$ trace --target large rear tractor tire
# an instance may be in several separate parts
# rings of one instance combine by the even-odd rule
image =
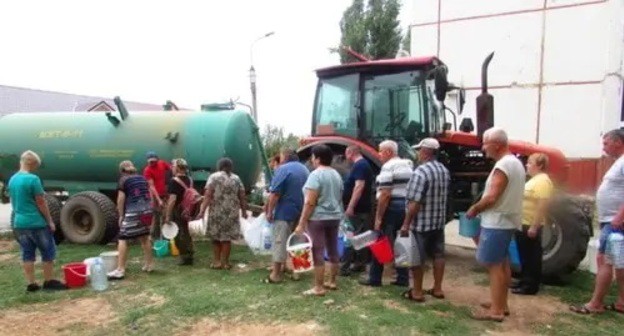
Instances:
[[[66,238],[72,243],[83,244],[106,244],[114,238],[118,231],[118,217],[115,205],[108,197],[98,192],[87,191],[78,193],[70,197],[63,207],[61,213],[61,225]]]
[[[560,284],[564,281],[565,277],[576,270],[586,254],[588,244],[591,234],[591,225],[592,219],[591,210],[588,210],[587,202],[583,199],[566,196],[558,196],[553,202],[549,212],[547,224],[542,229],[543,263],[542,268],[543,282],[549,284]]]
[[[52,220],[57,228],[54,233],[54,237],[56,245],[60,244],[65,238],[61,225],[61,216],[62,202],[56,197],[52,195],[48,194],[44,194],[44,198],[47,204]]]

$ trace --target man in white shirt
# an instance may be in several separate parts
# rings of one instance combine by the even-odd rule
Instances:
[[[495,165],[486,181],[484,193],[481,199],[468,210],[467,215],[470,219],[481,214],[481,230],[477,252],[477,261],[488,268],[491,291],[491,304],[484,304],[490,311],[473,314],[473,319],[502,322],[508,311],[508,305],[507,301],[508,289],[511,279],[511,272],[508,257],[508,248],[515,231],[521,227],[522,203],[526,173],[522,162],[509,151],[507,132],[499,128],[490,128],[483,134],[483,144],[482,148],[488,157],[496,161]]]
[[[383,164],[380,173],[377,177],[377,207],[375,217],[374,227],[377,232],[381,231],[390,239],[391,245],[394,245],[397,233],[401,229],[405,215],[405,202],[407,190],[407,185],[410,179],[412,173],[413,165],[412,161],[403,159],[398,156],[398,145],[395,141],[389,140],[385,140],[379,144],[379,154]],[[361,279],[360,284],[374,287],[378,287],[382,285],[382,277],[384,265],[380,263],[374,258],[372,258],[368,279]],[[396,268],[397,278],[392,284],[407,287],[409,286],[409,274],[407,268]]]
[[[617,129],[606,133],[603,137],[603,152],[616,160],[604,176],[601,184],[596,194],[596,202],[598,213],[598,219],[601,229],[599,250],[597,257],[597,264],[598,268],[593,295],[590,301],[586,304],[569,306],[572,311],[582,314],[601,313],[606,309],[624,313],[624,265],[614,264],[605,257],[607,239],[612,232],[624,233],[624,130]],[[614,268],[618,285],[618,298],[616,302],[605,306],[603,302],[612,281]]]

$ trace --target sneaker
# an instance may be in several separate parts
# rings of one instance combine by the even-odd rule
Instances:
[[[43,284],[43,289],[45,290],[49,290],[53,291],[58,290],[65,290],[69,288],[64,284],[57,280],[48,280],[50,281],[45,281]]]
[[[108,279],[111,280],[119,280],[123,279],[125,275],[123,270],[115,269],[115,270],[108,273],[107,274]]]
[[[142,271],[145,272],[149,273],[153,271],[154,270],[154,266],[152,265],[145,265],[142,267]]]
[[[42,288],[36,283],[32,283],[28,285],[26,291],[29,292],[34,292],[39,290]]]

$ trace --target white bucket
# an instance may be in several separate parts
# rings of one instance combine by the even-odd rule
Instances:
[[[587,251],[587,256],[588,268],[591,273],[596,274],[597,274],[597,253],[600,243],[599,245],[599,240],[595,239],[590,241],[588,244]]]
[[[292,262],[293,266],[293,272],[298,273],[307,272],[312,270],[314,266],[312,252],[312,241],[308,234],[303,233],[307,240],[307,242],[294,245],[290,246],[291,240],[295,235],[294,233],[290,235],[287,241],[287,250]]]
[[[106,251],[108,252],[103,252],[99,255],[102,259],[106,272],[107,273],[111,272],[117,269],[118,263],[117,265],[118,257],[118,251]]]

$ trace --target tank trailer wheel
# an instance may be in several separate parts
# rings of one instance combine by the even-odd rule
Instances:
[[[78,193],[70,197],[63,207],[61,213],[61,225],[66,238],[71,242],[79,244],[106,244],[114,238],[118,231],[118,217],[115,205],[108,197],[98,192],[88,191]]]

